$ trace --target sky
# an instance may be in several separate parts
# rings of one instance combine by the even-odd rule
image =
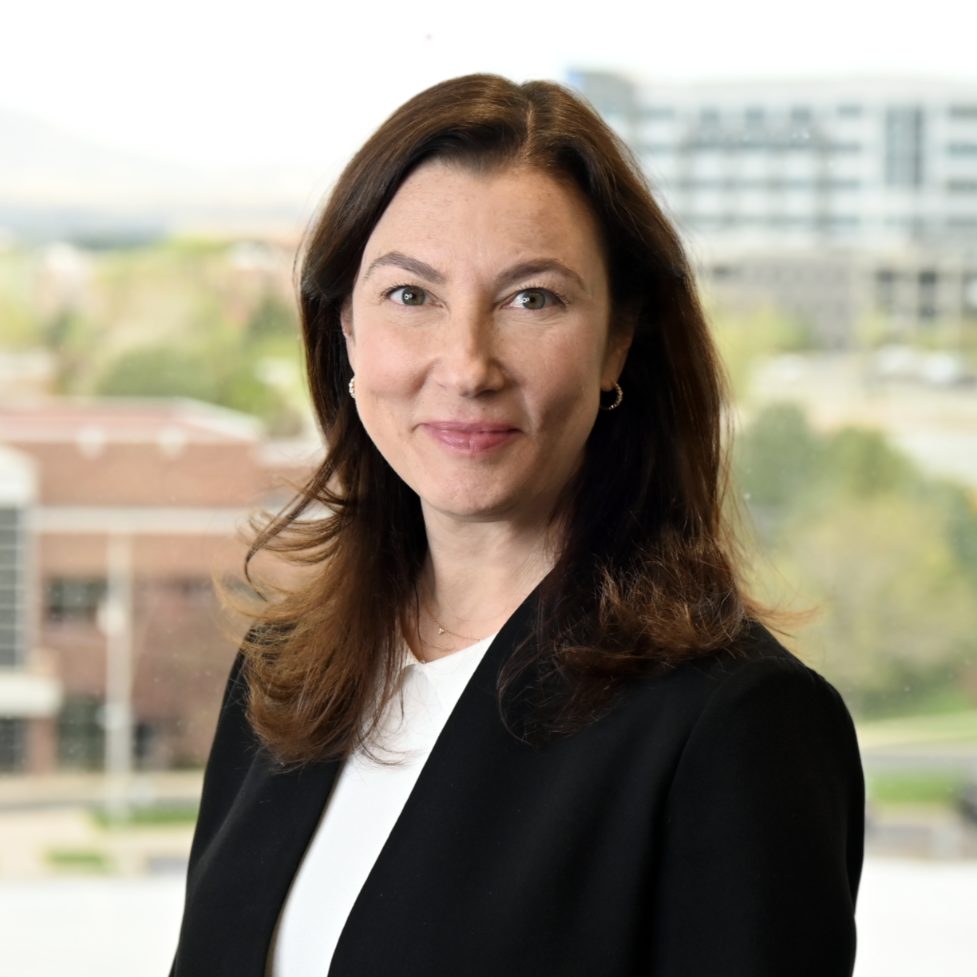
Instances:
[[[151,4],[120,0],[17,0],[6,5],[0,39],[0,107],[52,122],[105,146],[211,170],[241,166],[289,168],[329,179],[380,121],[406,98],[437,80],[473,71],[496,71],[519,80],[537,77],[562,78],[571,65],[621,70],[652,80],[923,75],[977,81],[977,5],[955,0],[932,0],[902,8],[869,0],[820,0],[806,7],[768,0],[722,3],[699,0],[601,0],[591,3],[520,0],[493,0],[469,6],[454,0],[375,0],[341,3],[305,0],[176,0]]]
[[[977,79],[974,45],[977,6],[954,0],[932,0],[900,7],[868,0],[818,0],[807,7],[767,0],[708,3],[697,0],[600,0],[587,4],[524,0],[489,0],[478,6],[435,0],[349,2],[181,0],[150,4],[122,0],[21,0],[6,6],[0,53],[0,104],[54,120],[122,147],[147,149],[181,159],[233,160],[245,150],[256,158],[307,158],[340,137],[361,137],[410,94],[439,79],[476,70],[495,70],[517,78],[559,77],[572,62],[637,72],[648,78],[676,79],[861,74],[930,74]]]

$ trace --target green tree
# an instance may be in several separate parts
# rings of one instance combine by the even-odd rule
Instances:
[[[792,512],[802,507],[806,498],[812,493],[823,472],[824,443],[812,430],[802,410],[794,404],[778,404],[765,407],[736,439],[735,470],[737,482],[754,516],[768,532],[772,532]]]
[[[857,427],[844,427],[824,439],[824,451],[820,463],[826,478],[839,491],[859,499],[887,493],[911,494],[923,479],[910,461],[889,443],[881,432]]]
[[[281,435],[295,433],[301,426],[299,416],[280,391],[261,381],[256,374],[252,359],[242,347],[212,343],[205,349],[188,347],[148,346],[129,350],[112,361],[96,385],[96,393],[103,396],[156,397],[186,397],[209,402],[254,415],[265,421],[271,433]]]
[[[756,585],[762,599],[782,607],[787,594],[794,607],[814,610],[813,624],[798,635],[799,649],[815,653],[815,662],[842,687],[858,710],[877,713],[921,707],[937,693],[958,695],[968,676],[977,677],[977,611],[973,595],[977,580],[977,510],[972,499],[962,488],[926,477],[878,432],[851,427],[822,435],[812,430],[797,407],[776,406],[760,411],[739,438],[735,470],[770,561],[758,564]]]
[[[246,341],[251,342],[278,338],[293,341],[298,337],[299,331],[298,319],[294,307],[273,291],[268,290],[263,295],[248,318],[245,330]]]
[[[905,497],[889,494],[851,502],[820,519],[796,521],[788,543],[779,550],[777,562],[787,578],[814,601],[818,611],[801,645],[839,686],[857,711],[870,713],[901,712],[922,703],[937,690],[958,686],[977,663],[977,634],[972,586],[960,576],[958,561],[936,513]]]
[[[216,403],[220,402],[220,385],[219,370],[192,351],[183,348],[166,346],[148,346],[129,350],[112,361],[96,385],[96,394],[106,396],[153,397],[188,397]]]

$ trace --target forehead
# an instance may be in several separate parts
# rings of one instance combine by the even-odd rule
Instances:
[[[402,250],[418,249],[451,255],[460,251],[470,255],[517,260],[546,253],[602,272],[606,263],[598,224],[588,200],[572,182],[557,178],[534,166],[517,165],[483,171],[454,163],[431,161],[420,166],[405,180],[377,223],[364,250],[363,263],[391,248]]]

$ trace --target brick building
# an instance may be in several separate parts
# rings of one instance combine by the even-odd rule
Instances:
[[[0,407],[0,769],[40,771],[58,766],[99,767],[106,752],[106,730],[123,728],[120,741],[138,766],[157,767],[199,763],[206,753],[215,718],[215,705],[234,650],[235,636],[218,607],[211,580],[239,574],[244,548],[239,536],[253,510],[278,507],[290,494],[286,482],[300,480],[320,454],[316,445],[267,443],[259,423],[247,416],[192,401],[57,401]]]

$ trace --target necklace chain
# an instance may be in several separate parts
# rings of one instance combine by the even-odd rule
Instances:
[[[451,630],[444,626],[434,615],[425,603],[423,609],[427,615],[437,628],[439,637],[446,634],[467,641],[474,643],[481,639],[465,635]]]

